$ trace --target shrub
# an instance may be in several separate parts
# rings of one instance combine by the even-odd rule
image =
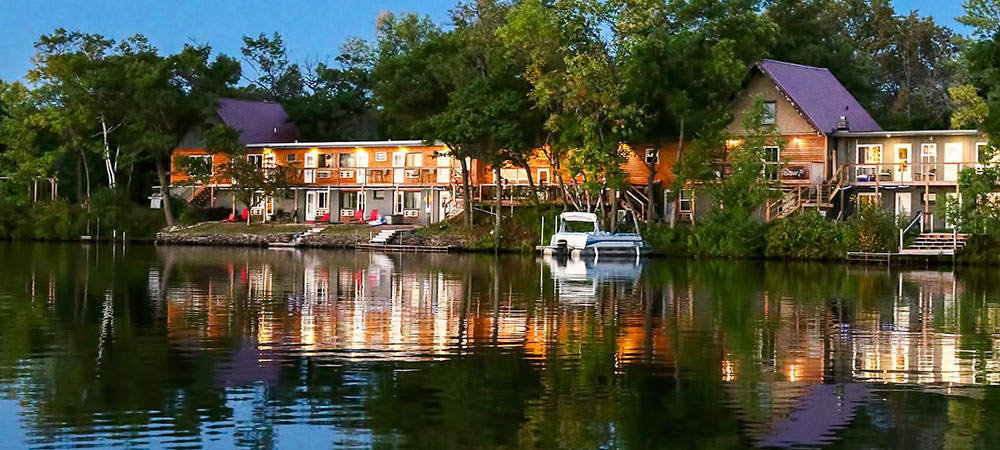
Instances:
[[[844,257],[847,251],[855,247],[856,239],[853,228],[846,223],[828,220],[815,210],[807,210],[775,222],[766,235],[766,256],[771,257],[781,257],[801,259],[839,259]]]
[[[721,215],[714,215],[710,219],[694,228],[688,238],[688,251],[692,254],[697,255],[723,257],[749,258],[762,256],[765,245],[764,235],[768,226],[748,218],[740,220],[730,220]]]
[[[897,246],[897,221],[891,211],[876,203],[867,203],[859,206],[856,213],[851,219],[850,223],[854,230],[857,240],[856,244],[859,251],[872,252],[885,252],[894,250]]]
[[[671,229],[668,224],[662,223],[655,223],[647,226],[643,234],[643,239],[651,248],[653,253],[663,255],[679,256],[688,254],[688,242],[690,231],[690,226],[678,225]]]

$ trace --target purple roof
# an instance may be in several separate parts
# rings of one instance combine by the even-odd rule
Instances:
[[[298,139],[298,133],[294,124],[290,123],[287,115],[281,104],[271,102],[246,100],[227,98],[219,98],[218,115],[223,122],[230,127],[240,132],[240,140],[242,144],[293,142]]]
[[[765,59],[756,66],[773,80],[777,85],[791,100],[796,107],[806,115],[807,119],[823,133],[831,133],[837,130],[839,117],[847,116],[850,132],[881,131],[881,128],[865,109],[828,69]]]

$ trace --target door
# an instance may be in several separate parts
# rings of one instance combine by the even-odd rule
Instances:
[[[945,149],[944,160],[945,164],[944,171],[944,181],[957,181],[960,168],[960,164],[955,164],[963,161],[963,149],[961,143],[945,143]]]
[[[905,182],[912,181],[912,168],[910,164],[911,160],[911,144],[896,144],[896,181]]]
[[[305,221],[314,221],[316,217],[316,205],[317,197],[315,191],[306,191],[305,198]]]
[[[896,204],[895,206],[896,214],[904,216],[909,220],[912,216],[912,197],[910,192],[897,192],[895,200]]]

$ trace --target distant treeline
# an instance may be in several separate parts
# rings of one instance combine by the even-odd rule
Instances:
[[[444,142],[457,157],[474,156],[494,165],[524,166],[532,149],[542,148],[552,164],[583,180],[577,197],[563,200],[580,205],[624,183],[620,142],[682,143],[680,179],[697,177],[704,158],[696,141],[716,133],[727,120],[727,105],[745,80],[747,66],[763,57],[829,68],[886,129],[915,128],[980,127],[998,137],[1000,42],[997,0],[968,0],[962,22],[974,30],[967,38],[917,12],[898,13],[887,0],[482,0],[460,2],[452,9],[450,23],[438,24],[419,14],[384,14],[378,17],[375,40],[349,39],[329,61],[292,61],[280,35],[244,36],[240,55],[215,54],[209,45],[187,45],[177,54],[163,55],[140,34],[118,42],[97,35],[59,29],[40,38],[27,82],[0,82],[0,175],[5,204],[22,205],[36,198],[25,191],[31,179],[57,177],[64,201],[84,206],[100,190],[114,190],[115,197],[144,202],[152,185],[167,183],[171,151],[190,128],[205,123],[219,96],[281,101],[306,140],[417,138]]]

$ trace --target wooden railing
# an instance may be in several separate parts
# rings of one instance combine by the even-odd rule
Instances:
[[[969,169],[981,170],[992,165],[967,161],[957,162],[934,162],[928,161],[908,163],[902,162],[865,164],[861,163],[842,164],[839,170],[841,180],[848,184],[874,185],[887,184],[957,184],[959,174],[962,170]]]

